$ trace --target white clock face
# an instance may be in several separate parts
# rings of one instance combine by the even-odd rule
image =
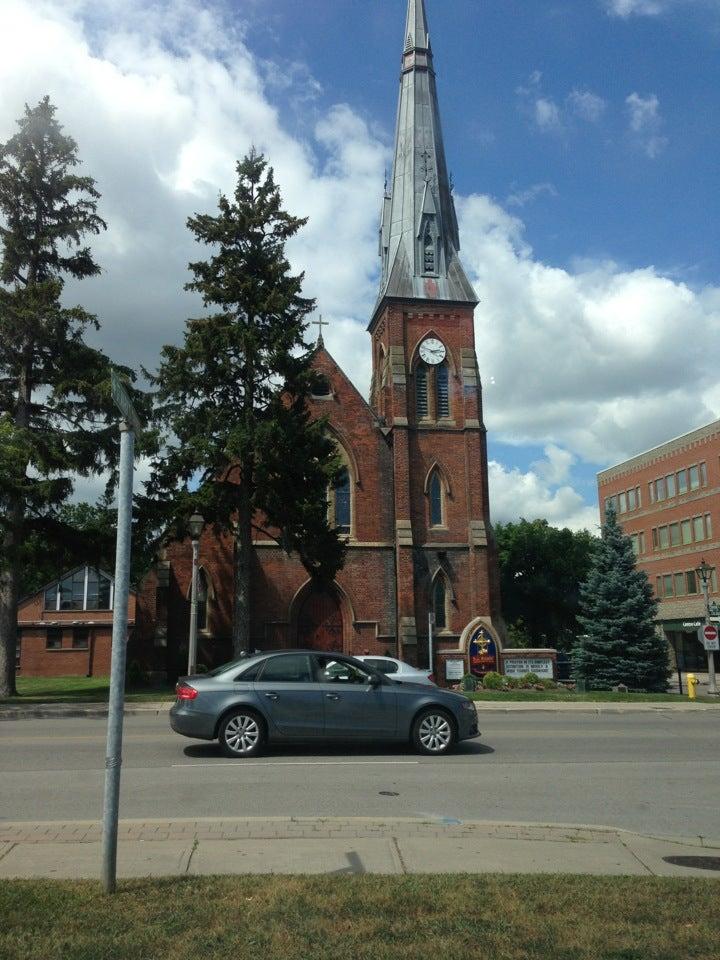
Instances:
[[[436,365],[442,363],[446,356],[446,350],[442,342],[434,338],[428,338],[421,344],[420,351],[421,360],[430,365]]]

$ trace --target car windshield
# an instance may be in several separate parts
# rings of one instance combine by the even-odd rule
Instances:
[[[238,660],[230,661],[207,672],[205,676],[210,677],[214,677],[222,674],[234,668],[248,666],[252,659],[253,663],[257,658],[244,657]]]

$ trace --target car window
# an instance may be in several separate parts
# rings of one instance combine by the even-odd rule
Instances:
[[[397,673],[399,669],[399,665],[395,662],[391,660],[379,658],[374,658],[370,659],[365,659],[364,662],[375,669],[385,674],[390,674]]]
[[[250,682],[256,680],[262,668],[267,661],[263,659],[249,666],[234,678],[235,682]]]
[[[267,659],[264,663],[264,668],[257,679],[261,682],[281,683],[307,683],[312,682],[312,677],[309,657],[305,655],[283,655]]]
[[[337,660],[330,656],[322,656],[317,658],[318,668],[318,681],[324,683],[368,685],[373,672],[343,660]]]

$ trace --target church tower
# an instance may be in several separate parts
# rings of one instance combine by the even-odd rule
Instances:
[[[474,637],[500,645],[498,580],[489,517],[487,446],[482,410],[482,394],[475,349],[474,312],[478,299],[459,259],[460,244],[457,218],[444,149],[432,52],[424,0],[409,0],[402,61],[393,171],[383,199],[380,233],[381,280],[379,296],[369,327],[372,338],[373,376],[370,401],[392,444],[399,657],[422,662],[426,656],[429,614],[434,614],[436,651],[467,651]]]

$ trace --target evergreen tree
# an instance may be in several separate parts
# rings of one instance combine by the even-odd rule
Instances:
[[[65,276],[80,279],[100,273],[84,238],[106,228],[96,209],[99,195],[92,178],[72,172],[79,162],[75,140],[64,134],[55,117],[55,108],[46,97],[18,121],[19,131],[0,148],[0,239],[2,246],[0,265],[0,697],[15,693],[15,657],[18,595],[23,542],[34,531],[42,536],[57,519],[55,513],[73,492],[72,474],[87,475],[103,471],[116,459],[117,431],[110,398],[109,365],[106,355],[84,343],[86,330],[98,327],[97,319],[79,306],[66,308],[60,300]]]
[[[574,672],[577,679],[585,680],[590,689],[607,689],[622,683],[631,689],[661,692],[666,690],[669,673],[669,661],[666,641],[654,628],[657,606],[646,572],[637,569],[630,539],[624,534],[611,507],[607,513],[600,543],[587,579],[581,588],[579,621],[584,630],[573,652]]]
[[[302,337],[314,302],[301,296],[304,275],[292,275],[284,246],[306,222],[283,211],[280,192],[264,158],[253,151],[237,165],[237,183],[233,200],[220,196],[217,216],[196,215],[187,222],[197,241],[212,249],[210,259],[189,264],[194,278],[185,288],[201,293],[205,306],[216,312],[188,321],[183,346],[165,346],[156,378],[158,419],[165,429],[166,447],[156,461],[143,508],[148,517],[154,508],[156,522],[171,520],[175,536],[183,536],[183,522],[195,508],[218,528],[233,532],[235,540],[233,643],[235,652],[250,648],[252,525],[262,527],[289,552],[295,551],[314,577],[331,579],[344,560],[344,546],[337,532],[327,525],[327,487],[339,471],[335,448],[321,421],[311,421],[305,400],[319,385]]]

